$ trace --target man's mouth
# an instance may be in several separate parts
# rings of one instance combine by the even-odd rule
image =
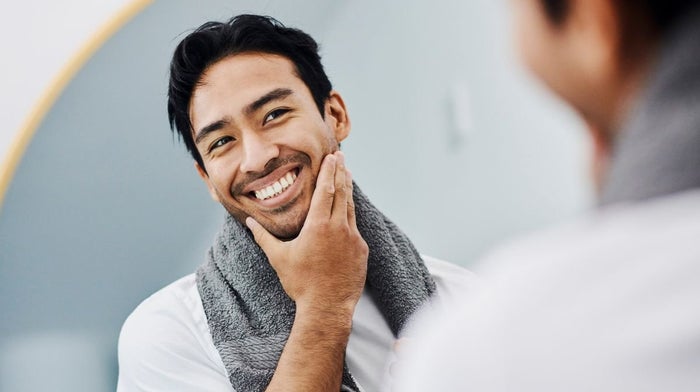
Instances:
[[[284,192],[288,188],[296,181],[297,177],[297,168],[288,172],[283,176],[276,181],[269,185],[261,189],[257,190],[253,192],[256,198],[260,200],[266,200],[277,196]]]

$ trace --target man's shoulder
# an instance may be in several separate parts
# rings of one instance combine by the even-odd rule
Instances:
[[[472,385],[492,385],[500,376],[502,358],[512,358],[514,383],[532,389],[562,390],[561,385],[570,385],[571,374],[580,375],[580,369],[586,369],[586,380],[605,381],[612,385],[637,384],[635,390],[652,385],[676,385],[681,376],[697,384],[697,372],[679,373],[680,367],[659,367],[659,357],[690,370],[694,365],[687,353],[688,344],[696,338],[700,320],[695,309],[700,290],[696,277],[700,276],[700,240],[700,192],[696,191],[642,202],[630,203],[596,211],[574,222],[533,234],[497,249],[479,264],[480,289],[476,295],[464,297],[447,312],[437,317],[423,319],[418,334],[419,340],[407,355],[411,358],[398,370],[399,390],[450,389],[469,380]],[[558,369],[551,378],[532,378],[542,369]],[[594,390],[583,380],[577,390]],[[429,374],[433,377],[418,379],[415,374]]]
[[[225,370],[211,339],[206,319],[197,288],[194,274],[190,274],[164,287],[143,301],[129,316],[122,327],[118,344],[119,370],[119,391],[141,390],[144,385],[160,390],[174,390],[185,384],[192,384],[192,390],[230,390]],[[188,375],[188,380],[183,384],[183,375]]]
[[[182,342],[183,335],[193,334],[200,335],[201,325],[204,316],[203,311],[198,311],[201,307],[195,281],[194,274],[190,274],[162,288],[141,302],[128,317],[122,327],[119,340],[120,353],[131,353],[135,355],[143,355],[144,351],[160,344],[171,345],[178,342]]]
[[[446,295],[451,296],[459,292],[471,289],[476,283],[476,275],[462,266],[430,256],[422,254],[421,256],[428,270],[435,282],[439,295]]]
[[[667,260],[672,254],[675,259],[686,259],[700,253],[700,243],[696,239],[700,226],[700,189],[639,202],[614,205],[594,211],[579,218],[561,225],[536,232],[505,244],[493,250],[481,262],[480,275],[501,274],[521,276],[525,272],[554,271],[571,272],[571,266],[611,269],[614,265],[632,262],[638,267],[643,260],[668,266]],[[668,252],[665,258],[656,257],[659,251]]]
[[[191,311],[195,309],[192,305],[196,304],[198,293],[194,274],[189,274],[171,283],[155,292],[140,303],[128,317],[124,325],[129,326],[134,325],[149,324],[160,319],[169,319],[186,317],[191,316]]]

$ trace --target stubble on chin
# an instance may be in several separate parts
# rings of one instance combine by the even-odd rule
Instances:
[[[221,203],[225,210],[236,220],[246,227],[245,221],[249,216],[255,219],[267,230],[274,236],[281,240],[290,240],[296,238],[301,230],[308,214],[309,206],[296,213],[294,211],[295,205],[300,202],[297,198],[288,203],[264,214],[249,214],[226,203]]]
[[[245,221],[249,215],[258,220],[260,224],[273,235],[280,240],[290,240],[295,238],[299,235],[309,211],[310,205],[310,198],[308,203],[299,213],[294,214],[293,209],[300,201],[301,195],[288,203],[270,211],[271,216],[280,215],[279,220],[287,220],[288,224],[271,223],[265,222],[260,219],[248,214],[225,203],[222,204],[229,214],[240,222],[245,227]],[[308,191],[311,196],[314,193],[318,176],[318,172],[313,172],[311,165],[311,160],[309,156],[305,154],[296,154],[296,155],[282,159],[270,161],[266,166],[263,172],[249,176],[244,180],[233,186],[231,191],[233,195],[240,194],[240,191],[250,182],[263,177],[272,172],[279,167],[290,162],[300,162],[302,167],[310,174],[310,188]],[[339,144],[331,144],[328,154],[332,153],[339,150]],[[291,213],[291,216],[283,217],[283,216]]]

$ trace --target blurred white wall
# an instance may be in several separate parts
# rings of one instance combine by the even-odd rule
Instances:
[[[580,212],[590,201],[586,162],[587,145],[581,125],[572,113],[526,74],[515,57],[511,43],[507,2],[488,0],[447,0],[439,2],[411,1],[404,2],[356,0],[346,2],[326,26],[322,40],[326,66],[337,89],[343,93],[353,122],[352,133],[344,147],[356,178],[377,204],[407,232],[423,252],[463,265],[470,265],[484,251],[499,241],[567,218]]]
[[[101,339],[95,338],[94,334],[81,331],[59,332],[49,330],[38,333],[25,334],[6,341],[0,352],[0,391],[16,392],[57,391],[97,392],[114,390],[112,369],[109,362],[104,359],[105,344]]]

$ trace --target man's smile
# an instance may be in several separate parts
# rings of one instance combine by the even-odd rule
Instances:
[[[298,184],[299,176],[303,170],[303,166],[296,162],[279,167],[267,175],[248,184],[245,188],[242,193],[252,201],[262,207],[276,209],[287,205],[295,200],[302,191],[301,184]]]
[[[254,191],[254,196],[260,200],[266,200],[278,196],[295,182],[297,177],[295,170],[293,170],[288,172],[282,177],[273,183],[259,190]]]

